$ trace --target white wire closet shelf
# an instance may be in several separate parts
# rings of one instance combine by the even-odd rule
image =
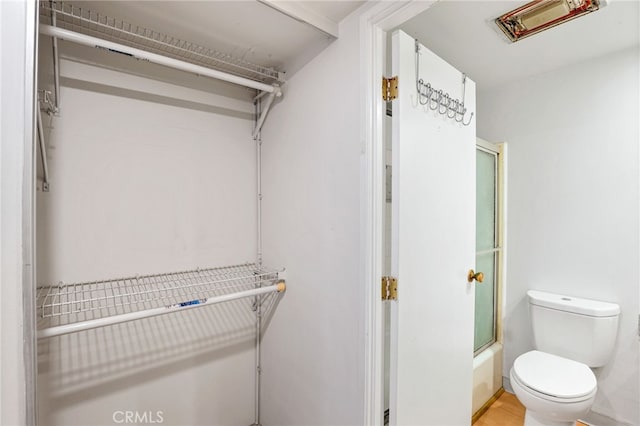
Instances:
[[[256,297],[284,291],[285,286],[278,274],[283,271],[252,264],[239,265],[123,278],[117,279],[37,287],[37,306],[40,325],[38,333],[39,338],[50,337],[134,320],[252,296]]]
[[[40,1],[40,23],[46,24],[139,49],[158,54],[208,68],[267,84],[279,84],[284,83],[283,74],[272,68],[261,66],[216,50],[183,40],[109,16],[63,2],[57,1]]]

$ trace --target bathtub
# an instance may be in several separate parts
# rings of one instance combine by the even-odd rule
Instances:
[[[473,381],[472,404],[472,413],[478,412],[502,387],[502,370],[503,348],[501,343],[496,342],[491,346],[484,350],[474,357],[473,364]]]

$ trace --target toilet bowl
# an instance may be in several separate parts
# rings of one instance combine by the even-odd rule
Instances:
[[[597,380],[591,368],[604,366],[611,357],[615,345],[620,309],[618,304],[544,292],[531,290],[527,292],[535,349],[521,355],[516,359],[510,372],[511,384],[516,395],[526,409],[524,426],[570,426],[588,413],[594,401],[597,390]]]
[[[586,415],[594,402],[597,389],[597,381],[591,369],[584,364],[554,355],[534,350],[526,353],[517,358],[510,372],[511,385],[517,397],[526,408],[524,426],[567,426],[574,425],[576,420]]]

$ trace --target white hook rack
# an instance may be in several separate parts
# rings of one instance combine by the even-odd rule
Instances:
[[[462,73],[462,96],[461,100],[453,98],[449,94],[440,89],[436,89],[429,83],[425,83],[420,76],[420,44],[416,39],[415,43],[416,65],[416,89],[418,97],[418,101],[421,105],[426,106],[431,110],[437,111],[439,114],[444,115],[448,118],[467,126],[471,123],[474,114],[472,111],[467,121],[464,120],[468,109],[465,105],[466,74]]]

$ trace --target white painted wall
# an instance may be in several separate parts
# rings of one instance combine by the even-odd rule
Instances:
[[[23,194],[23,185],[30,180],[28,164],[31,160],[32,132],[33,115],[31,111],[34,85],[34,63],[29,53],[35,50],[35,8],[33,2],[1,1],[0,6],[0,424],[9,426],[25,424],[34,420],[28,409],[29,398],[27,384],[29,377],[25,361],[25,353],[29,353],[30,347],[28,325],[23,316],[23,284],[29,280],[31,257],[28,245],[30,233],[30,223],[24,221],[25,212],[32,207],[30,194]]]
[[[46,120],[51,192],[38,192],[38,283],[48,284],[190,269],[198,267],[231,265],[255,260],[256,244],[256,198],[255,145],[251,137],[253,108],[248,90],[233,88],[104,52],[83,49],[80,56],[115,67],[129,60],[128,73],[66,59],[62,61],[61,117]],[[254,316],[245,300],[53,338],[39,344],[39,423],[49,425],[87,425],[112,424],[121,418],[117,411],[133,410],[158,422],[160,410],[164,425],[247,425],[253,421],[254,355]],[[136,76],[138,70],[155,78]],[[187,80],[184,85],[173,84],[172,80]],[[64,48],[70,56],[79,52]]]
[[[266,263],[287,267],[288,287],[263,338],[263,424],[267,426],[284,425],[363,425],[364,399],[364,326],[365,294],[361,283],[360,236],[360,173],[361,157],[360,112],[359,19],[353,14],[340,23],[340,38],[298,72],[287,84],[284,99],[274,107],[263,129],[264,254]]]
[[[616,351],[610,363],[596,371],[600,388],[592,411],[611,417],[621,424],[640,424],[640,391],[638,330],[639,294],[639,140],[638,119],[639,113],[638,52],[636,48],[564,68],[479,94],[478,113],[478,135],[488,140],[509,142],[509,234],[508,283],[504,325],[505,362],[503,374],[506,378],[515,358],[533,347],[527,309],[526,290],[537,289],[619,303],[622,311]]]

